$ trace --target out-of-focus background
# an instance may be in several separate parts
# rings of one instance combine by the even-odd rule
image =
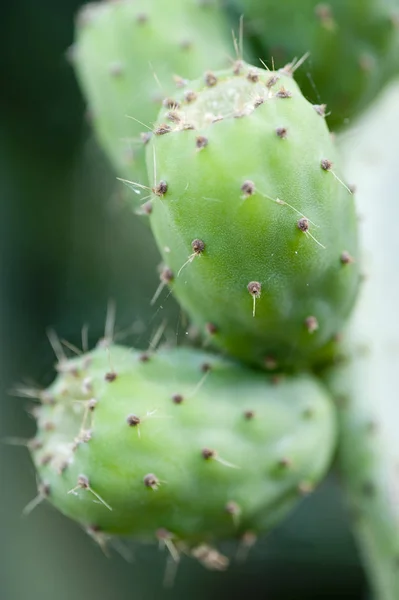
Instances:
[[[158,284],[157,266],[159,259],[148,230],[123,202],[122,192],[110,168],[92,138],[85,113],[85,106],[66,55],[73,38],[73,18],[80,3],[75,0],[13,0],[0,9],[0,209],[1,278],[0,321],[1,332],[0,449],[0,600],[119,600],[186,599],[251,597],[272,600],[311,600],[340,597],[367,600],[368,591],[348,526],[348,517],[336,482],[332,477],[294,512],[286,522],[253,548],[244,564],[235,563],[227,573],[211,573],[188,559],[182,561],[172,590],[162,587],[166,555],[155,547],[129,547],[133,554],[131,563],[112,550],[108,559],[90,538],[74,524],[43,503],[28,517],[22,517],[23,508],[36,494],[35,475],[26,449],[16,443],[33,435],[35,426],[27,410],[30,401],[14,397],[8,392],[18,384],[45,385],[52,381],[54,357],[45,332],[49,327],[74,345],[81,345],[81,327],[88,323],[91,344],[102,335],[108,301],[114,298],[117,309],[117,326],[122,339],[146,349],[159,325],[166,320],[171,331],[185,334],[178,308],[170,296],[151,308],[150,301]],[[358,126],[367,128],[367,119]],[[384,105],[389,108],[389,96]]]

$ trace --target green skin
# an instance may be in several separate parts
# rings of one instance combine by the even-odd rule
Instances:
[[[147,184],[143,143],[139,135],[152,126],[164,97],[175,92],[176,84],[172,76],[176,75],[185,78],[195,76],[210,64],[216,69],[227,65],[232,51],[232,41],[230,28],[219,11],[215,2],[202,2],[195,0],[122,0],[88,5],[79,13],[72,56],[78,80],[88,103],[89,113],[97,138],[120,176]]]
[[[304,66],[298,70],[298,81],[306,97],[317,102],[319,97],[328,105],[330,115],[327,120],[332,128],[338,128],[354,117],[371,103],[387,82],[394,78],[399,71],[399,29],[398,25],[399,9],[397,0],[327,0],[323,2],[315,0],[234,0],[238,11],[244,14],[247,33],[254,42],[260,56],[269,63],[272,57],[277,65],[281,66],[309,52],[310,56]]]
[[[336,431],[334,408],[318,382],[306,375],[272,381],[268,375],[254,372],[214,355],[190,349],[165,349],[149,356],[123,347],[101,345],[91,353],[58,365],[60,373],[52,386],[41,394],[42,405],[37,410],[38,433],[31,445],[33,457],[46,497],[62,512],[89,529],[106,534],[127,535],[146,540],[156,540],[160,530],[167,530],[174,544],[186,543],[188,547],[230,537],[240,537],[247,532],[264,532],[281,520],[294,505],[319,482],[328,468],[335,445]],[[76,488],[80,474],[87,477],[91,489]],[[147,474],[154,474],[159,482],[152,487],[144,485]],[[132,414],[140,417],[140,424],[129,424],[128,419]],[[217,454],[207,458],[202,454],[205,449],[215,450]],[[93,398],[97,401],[93,410],[88,409]],[[90,431],[90,440],[84,441],[86,431]]]
[[[169,282],[176,297],[196,325],[220,348],[245,362],[270,368],[306,367],[321,356],[322,349],[331,343],[350,313],[356,297],[359,283],[357,224],[353,196],[344,184],[335,147],[323,118],[303,96],[291,77],[242,65],[241,73],[235,76],[231,70],[217,73],[218,83],[211,87],[206,86],[203,79],[189,84],[186,90],[197,90],[197,99],[190,102],[182,100],[178,113],[181,120],[170,133],[154,136],[147,149],[147,164],[154,191],[152,202],[151,227],[165,263],[173,272]],[[252,194],[245,193],[241,187],[249,180],[255,186]],[[260,294],[247,288],[251,281],[261,283]],[[309,231],[302,231],[298,225],[305,216],[308,220]],[[168,123],[166,108],[159,116],[159,124]],[[204,249],[196,252],[193,240],[203,241]],[[167,185],[167,191],[160,196],[158,186],[163,180]],[[326,170],[320,165],[325,158],[333,164]],[[260,78],[258,82],[249,81],[248,73]],[[278,97],[285,88],[292,97]],[[268,84],[275,76],[280,79],[268,89]],[[265,100],[259,107],[253,108],[259,99]],[[222,114],[223,120],[211,121]],[[184,129],[188,123],[196,129]]]

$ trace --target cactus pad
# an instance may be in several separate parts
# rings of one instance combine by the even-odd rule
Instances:
[[[184,542],[188,548],[224,538],[265,531],[277,523],[305,492],[309,492],[326,472],[335,443],[335,413],[322,388],[307,375],[272,382],[269,375],[254,372],[216,356],[189,349],[162,350],[150,355],[116,346],[100,346],[92,352],[59,365],[59,374],[54,383],[40,395],[42,403],[36,410],[38,433],[30,446],[40,478],[39,492],[64,513],[93,532],[131,536],[145,540],[167,539],[177,548]]]
[[[208,72],[198,81],[188,84],[172,108],[162,110],[152,139],[147,148],[147,165],[153,180],[151,225],[169,274],[169,283],[178,300],[197,326],[222,349],[246,362],[273,368],[304,365],[337,334],[351,311],[357,292],[359,280],[357,225],[353,195],[343,180],[335,147],[325,123],[322,106],[312,105],[304,98],[292,77],[285,71],[274,73],[252,67],[239,61],[230,71]]]
[[[316,101],[320,95],[329,108],[328,123],[335,128],[341,126],[370,104],[388,81],[399,73],[399,6],[397,0],[329,0],[322,2],[315,0],[234,0],[238,10],[244,12],[247,33],[257,43],[259,55],[268,62],[272,59],[280,66],[309,53],[305,67],[298,72],[298,80],[306,97]]]
[[[121,0],[89,4],[80,11],[76,29],[76,40],[72,55],[79,81],[87,99],[90,118],[99,140],[120,176],[132,177],[146,184],[146,175],[143,144],[140,135],[144,128],[136,119],[151,127],[165,95],[172,94],[185,77],[195,77],[210,63],[215,69],[227,65],[232,46],[230,28],[224,22],[215,2],[202,2],[198,0]]]

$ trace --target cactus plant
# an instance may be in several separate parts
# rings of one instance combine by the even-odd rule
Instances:
[[[119,175],[134,178],[146,184],[146,176],[143,143],[147,138],[139,135],[151,128],[163,99],[174,92],[176,85],[181,85],[185,78],[195,76],[210,64],[214,68],[219,68],[227,64],[233,47],[230,30],[218,8],[216,1],[206,2],[199,0],[120,0],[89,4],[82,8],[77,20],[76,38],[72,53],[73,61],[83,91],[87,99],[90,118],[98,138]]]
[[[328,4],[305,0],[298,11],[298,3],[248,0],[245,4],[248,27],[278,63],[287,65],[272,72],[246,64],[239,53],[228,69],[218,70],[229,58],[228,28],[217,4],[208,1],[120,0],[87,6],[79,15],[73,58],[98,138],[118,172],[140,196],[149,195],[141,211],[147,214],[164,263],[153,305],[167,284],[204,338],[229,357],[179,346],[145,353],[102,340],[93,351],[58,361],[55,383],[37,394],[40,404],[34,410],[38,434],[28,443],[38,475],[38,494],[26,512],[45,499],[82,526],[101,544],[115,535],[162,542],[176,561],[182,552],[193,555],[209,568],[224,569],[228,561],[214,548],[226,537],[249,541],[276,525],[325,475],[336,447],[336,407],[338,411],[339,438],[337,463],[354,517],[354,529],[379,600],[396,600],[399,594],[397,570],[399,552],[395,408],[390,398],[395,383],[387,385],[384,401],[376,406],[377,393],[395,372],[394,353],[386,334],[397,313],[367,340],[373,351],[367,355],[350,346],[346,362],[330,366],[340,330],[345,327],[356,300],[360,279],[360,254],[354,201],[337,148],[325,120],[338,127],[365,107],[398,69],[399,44],[397,6],[393,0],[331,0]],[[374,200],[373,229],[382,213],[396,227],[392,206]],[[365,312],[358,311],[351,333],[365,332],[372,309],[369,303]],[[389,298],[393,279],[384,276],[367,296],[374,301],[374,289],[384,290],[383,299]],[[309,69],[298,70],[310,50]],[[377,267],[382,274],[387,263],[385,255]],[[385,245],[397,240],[394,228]],[[396,248],[390,247],[390,257],[397,256]]]
[[[59,374],[54,383],[39,395],[42,403],[35,411],[39,430],[30,445],[40,479],[39,491],[64,513],[98,534],[132,535],[139,539],[168,540],[177,548],[184,543],[188,549],[226,537],[241,537],[248,531],[255,533],[265,531],[281,519],[300,497],[313,489],[327,469],[335,444],[335,411],[318,382],[305,375],[273,382],[267,375],[252,372],[212,354],[183,348],[165,349],[149,354],[102,343],[92,352],[58,364]]]
[[[272,369],[307,365],[324,346],[330,345],[353,307],[359,283],[357,228],[353,196],[343,180],[338,156],[325,123],[322,107],[310,105],[288,72],[269,72],[238,61],[230,70],[206,73],[202,79],[189,83],[176,99],[174,109],[162,109],[147,151],[148,170],[152,178],[152,201],[151,226],[169,274],[169,283],[178,300],[204,334],[222,349],[246,362]]]
[[[274,59],[279,66],[309,52],[308,67],[298,74],[298,80],[306,96],[316,101],[320,97],[327,103],[329,110],[329,123],[334,128],[341,126],[369,105],[388,81],[399,72],[399,7],[396,0],[328,0],[324,3],[317,0],[302,0],[299,7],[297,0],[233,0],[240,11],[244,13],[248,31],[256,41],[262,58],[267,61]]]

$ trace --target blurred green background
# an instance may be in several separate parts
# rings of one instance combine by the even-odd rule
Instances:
[[[158,283],[156,268],[159,259],[146,226],[125,205],[113,173],[91,137],[84,104],[65,53],[73,40],[73,17],[80,3],[72,0],[13,0],[2,7],[0,21],[0,71],[1,75],[0,120],[1,298],[0,302],[1,354],[0,438],[29,438],[34,432],[33,420],[28,413],[29,401],[13,397],[7,392],[17,384],[47,385],[51,380],[54,357],[46,336],[46,328],[53,327],[61,337],[79,346],[82,325],[88,323],[91,344],[103,333],[107,302],[113,297],[117,307],[117,328],[131,333],[125,340],[146,349],[155,330],[166,318],[171,335],[185,333],[180,313],[172,298],[165,294],[154,309],[149,303]],[[0,600],[86,600],[240,598],[245,596],[273,600],[307,600],[344,597],[364,600],[368,594],[336,482],[331,478],[281,526],[259,543],[243,564],[234,564],[227,573],[210,573],[188,559],[182,561],[172,590],[162,587],[166,556],[155,547],[131,547],[134,560],[130,563],[111,550],[111,558],[106,558],[92,540],[75,525],[43,503],[27,518],[21,517],[24,506],[37,494],[34,472],[26,448],[4,443],[0,447]]]

